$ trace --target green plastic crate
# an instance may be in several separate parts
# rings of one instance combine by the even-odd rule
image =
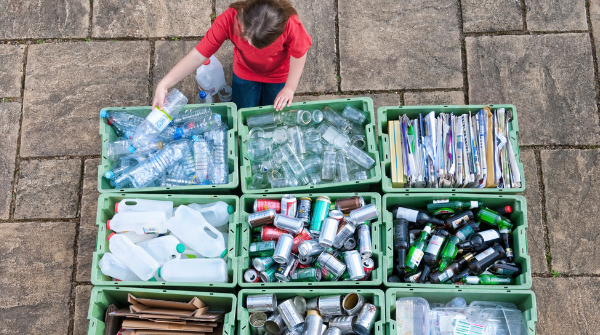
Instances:
[[[394,106],[380,107],[377,111],[378,129],[381,160],[382,190],[387,193],[444,193],[451,192],[460,193],[489,194],[499,193],[502,194],[513,194],[522,193],[525,189],[525,181],[523,165],[521,161],[519,149],[518,138],[519,129],[518,124],[517,111],[514,105],[505,104],[501,105],[451,105],[411,106]],[[456,115],[460,115],[470,112],[475,113],[486,106],[488,106],[493,109],[502,108],[513,110],[513,119],[509,124],[509,137],[516,155],[516,159],[521,176],[521,188],[392,188],[391,175],[390,148],[388,132],[388,120],[398,120],[401,116],[405,114],[411,119],[418,118],[419,113],[426,114],[432,111],[435,111],[436,116],[441,113],[453,113]]]
[[[240,116],[238,119],[238,125],[240,140],[240,147],[242,160],[241,177],[242,192],[254,194],[261,193],[294,193],[305,192],[314,190],[334,192],[353,191],[368,191],[370,184],[380,183],[381,177],[381,172],[378,166],[380,158],[376,142],[375,125],[375,118],[372,99],[365,96],[365,98],[354,98],[318,101],[294,103],[284,110],[304,109],[309,110],[322,109],[327,105],[337,111],[341,111],[348,104],[362,111],[368,112],[368,116],[365,122],[365,133],[367,141],[367,152],[371,158],[375,159],[375,164],[369,172],[369,178],[365,180],[302,186],[292,187],[251,190],[248,187],[252,180],[253,173],[250,160],[247,157],[247,148],[246,143],[249,138],[249,129],[245,124],[248,117],[251,116],[275,111],[273,106],[264,106],[253,108],[239,109]]]
[[[451,193],[439,194],[388,194],[383,197],[383,212],[385,224],[385,255],[383,264],[387,274],[383,279],[386,287],[403,287],[452,289],[459,288],[467,291],[478,290],[530,289],[532,285],[532,274],[530,257],[527,248],[527,214],[526,201],[524,197],[515,195],[485,195],[479,194],[475,195]],[[396,206],[402,206],[420,209],[425,209],[427,204],[434,200],[448,199],[452,201],[465,201],[476,200],[482,202],[485,207],[496,208],[508,205],[512,206],[513,211],[509,218],[515,226],[513,233],[513,247],[515,262],[521,265],[523,274],[515,278],[515,285],[467,285],[443,284],[397,283],[390,283],[387,278],[392,274],[394,265],[393,259],[394,247],[394,233],[392,211]]]
[[[226,122],[229,128],[227,136],[228,138],[228,152],[229,180],[227,184],[213,185],[197,185],[166,187],[147,187],[143,189],[128,188],[120,189],[114,189],[110,184],[109,180],[103,177],[110,168],[112,161],[108,160],[106,153],[107,142],[117,141],[117,136],[111,126],[107,124],[107,119],[100,117],[99,130],[101,138],[101,163],[98,167],[98,190],[102,193],[118,192],[135,193],[139,192],[148,193],[177,193],[181,192],[190,193],[231,193],[231,189],[237,188],[239,184],[238,166],[239,166],[237,135],[237,106],[233,103],[216,103],[212,104],[194,104],[186,105],[184,109],[189,109],[210,106],[213,113],[221,115],[223,122]],[[152,111],[151,106],[140,106],[138,107],[106,107],[102,110],[111,111],[125,111],[145,118]]]
[[[207,287],[230,291],[235,288],[237,281],[238,266],[237,265],[237,248],[239,241],[237,230],[237,226],[239,213],[239,200],[237,196],[229,195],[181,195],[159,194],[118,194],[109,193],[105,194],[101,194],[98,201],[96,222],[97,228],[97,233],[96,250],[93,254],[91,277],[91,281],[93,285],[116,286],[145,287],[161,287],[198,288]],[[229,283],[190,283],[155,281],[156,282],[144,281],[113,281],[111,277],[103,275],[99,267],[99,262],[105,252],[109,252],[109,242],[106,238],[113,232],[106,228],[106,222],[114,216],[115,204],[126,198],[131,199],[145,199],[152,200],[173,201],[174,206],[183,205],[194,203],[202,204],[223,201],[234,207],[235,211],[230,215],[230,219],[228,237],[228,258],[227,262],[228,266],[229,279]]]
[[[251,228],[248,222],[248,218],[249,214],[253,213],[253,204],[256,199],[280,199],[284,196],[281,194],[257,195],[243,195],[240,201],[241,205],[240,218],[240,242],[238,264],[242,269],[237,273],[239,277],[238,282],[241,287],[248,288],[273,287],[327,287],[350,286],[364,287],[367,286],[377,286],[382,283],[383,269],[383,263],[382,240],[381,236],[383,227],[382,223],[381,196],[377,193],[349,193],[327,194],[318,193],[320,194],[294,194],[298,199],[302,197],[308,197],[314,200],[319,196],[323,195],[331,198],[333,204],[337,199],[355,196],[362,196],[367,204],[375,203],[378,209],[380,214],[377,220],[371,221],[370,225],[371,229],[373,253],[371,257],[375,263],[375,268],[372,272],[370,281],[331,281],[309,282],[280,282],[266,283],[262,282],[254,283],[246,283],[243,278],[244,272],[251,267],[251,260],[248,249],[251,238]]]
[[[447,303],[455,297],[461,297],[465,299],[468,304],[474,301],[485,301],[506,302],[515,304],[521,311],[527,327],[527,335],[536,335],[537,309],[535,294],[531,291],[526,290],[510,291],[481,290],[476,292],[457,289],[446,290],[438,289],[410,288],[412,289],[388,289],[386,292],[386,311],[388,311],[386,317],[386,329],[387,335],[403,335],[398,333],[396,329],[396,300],[402,298],[420,297],[426,299],[430,303]]]
[[[185,302],[189,302],[193,297],[198,297],[213,310],[227,312],[224,317],[223,326],[223,335],[235,335],[236,296],[234,294],[205,292],[181,291],[157,289],[149,289],[125,287],[108,287],[96,286],[91,292],[88,314],[89,325],[87,335],[104,335],[105,327],[105,313],[109,305],[113,304],[120,308],[124,308],[130,305],[127,301],[128,295],[130,293],[138,298],[157,299]]]
[[[332,295],[341,294],[343,295],[355,292],[363,296],[371,303],[379,308],[379,315],[377,320],[370,335],[384,335],[385,331],[384,327],[386,311],[385,295],[383,291],[375,289],[349,289],[307,289],[297,292],[292,292],[288,289],[243,289],[238,294],[238,335],[250,335],[249,318],[249,313],[246,307],[246,299],[248,295],[263,294],[276,294],[278,301],[283,301],[297,296],[301,296],[308,299],[324,295]]]

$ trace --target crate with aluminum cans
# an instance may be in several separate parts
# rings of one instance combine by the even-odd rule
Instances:
[[[376,193],[343,193],[332,194],[244,195],[241,200],[241,236],[239,284],[243,287],[322,286],[375,286],[382,283],[381,256],[381,196]]]
[[[385,297],[383,292],[379,290],[362,289],[356,290],[330,289],[317,289],[293,293],[288,290],[266,290],[243,290],[239,292],[238,299],[239,314],[238,315],[240,335],[301,335],[345,335],[349,334],[366,335],[380,335],[384,334],[385,308]]]

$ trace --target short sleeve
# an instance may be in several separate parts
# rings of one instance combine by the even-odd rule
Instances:
[[[229,8],[216,18],[211,27],[201,41],[197,44],[196,49],[199,53],[208,58],[218,51],[219,49],[225,41],[225,40],[230,39],[234,23],[236,19],[237,12],[234,8]]]
[[[287,37],[286,42],[290,55],[295,58],[299,58],[305,55],[308,50],[312,45],[312,38],[305,29],[297,15],[294,15],[289,18],[286,29]]]

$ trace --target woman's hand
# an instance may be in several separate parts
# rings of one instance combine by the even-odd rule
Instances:
[[[292,103],[295,91],[287,86],[283,86],[285,87],[280,91],[275,99],[274,104],[276,111],[279,111],[286,107],[289,107]]]
[[[157,107],[158,106],[160,110],[164,109],[164,101],[167,93],[167,89],[162,86],[160,82],[156,88],[153,101],[152,108],[153,109]]]

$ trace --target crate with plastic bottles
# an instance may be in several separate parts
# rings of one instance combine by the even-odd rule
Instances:
[[[236,105],[232,103],[220,103],[193,105],[186,105],[188,99],[180,92],[174,88],[165,99],[165,108],[152,110],[151,106],[133,107],[107,107],[100,110],[101,162],[98,168],[98,189],[101,193],[120,192],[175,193],[179,192],[196,193],[229,193],[238,186],[237,113]]]
[[[381,174],[375,134],[375,119],[372,98],[354,98],[294,103],[282,111],[277,111],[271,106],[241,109],[238,121],[242,162],[241,171],[242,193],[296,193],[316,190],[333,192],[368,191],[371,184],[378,183],[381,179]]]
[[[237,262],[239,199],[232,195],[181,195],[159,194],[118,194],[110,193],[99,196],[96,223],[98,229],[97,233],[96,250],[93,254],[91,277],[92,284],[110,286],[169,287],[207,287],[230,291],[236,286],[238,269]]]

